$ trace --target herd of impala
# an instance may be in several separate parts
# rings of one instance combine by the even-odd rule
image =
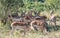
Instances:
[[[32,15],[32,12],[28,12],[27,14],[23,13],[22,12],[21,16],[18,16],[17,12],[16,15],[10,15],[12,14],[8,15],[8,18],[13,22],[11,23],[12,31],[11,30],[12,34],[14,30],[18,29],[22,29],[24,31],[24,35],[27,31],[32,30],[34,30],[43,32],[44,30],[44,32],[47,31],[47,26],[48,24],[46,20],[47,18],[48,17],[44,15],[42,16],[39,15],[39,11],[38,13],[34,12],[35,16]],[[49,23],[50,25],[52,21],[56,26],[56,18],[53,13],[52,15],[51,13],[49,21],[51,22]]]

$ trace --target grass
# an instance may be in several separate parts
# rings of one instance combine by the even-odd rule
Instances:
[[[8,25],[4,25],[0,23],[0,38],[60,38],[60,23],[59,25],[60,22],[57,22],[57,25],[55,26],[50,25],[52,26],[48,26],[48,30],[49,32],[47,34],[39,32],[40,31],[36,31],[32,32],[34,31],[28,32],[27,33],[24,37],[23,35],[24,34],[19,31],[15,31],[12,36],[10,33],[11,29],[8,28]],[[58,29],[55,29],[56,28]]]
[[[11,36],[9,31],[5,30],[7,31],[1,32],[0,33],[0,38],[59,38],[60,36],[60,31],[51,32],[47,34],[42,34],[38,32],[39,33],[34,32],[34,33],[31,32],[27,34],[24,36],[23,37],[22,33],[18,32],[14,32],[14,36]]]

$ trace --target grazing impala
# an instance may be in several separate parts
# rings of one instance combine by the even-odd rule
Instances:
[[[50,17],[50,21],[49,26],[51,23],[51,26],[53,22],[55,26],[56,24],[56,16],[53,14],[51,14]]]
[[[46,22],[45,22],[42,20],[35,20],[31,22],[31,27],[36,30],[39,31],[37,30],[41,30],[43,33],[44,30],[47,31],[46,26]]]
[[[20,29],[21,31],[21,28],[24,32],[24,36],[26,33],[26,32],[30,30],[30,29],[35,30],[30,27],[32,26],[29,26],[27,22],[12,22],[11,24],[12,30],[11,32],[12,34],[15,29]]]
[[[47,25],[46,27],[47,24],[45,20],[47,18],[44,16],[39,17],[41,18],[37,18],[30,23],[30,24],[33,29],[39,31],[37,30],[41,30],[43,33],[44,30],[47,31]]]

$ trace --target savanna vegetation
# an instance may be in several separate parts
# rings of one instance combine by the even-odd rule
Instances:
[[[0,38],[56,38],[60,38],[60,0],[0,0]],[[26,33],[28,34],[24,37],[21,35],[20,31],[18,31],[14,32],[14,36],[12,37],[10,37],[11,25],[11,21],[8,20],[8,15],[10,14],[12,14],[15,15],[13,14],[18,13],[20,16],[23,12],[23,10],[26,14],[28,11],[32,11],[31,10],[37,12],[39,12],[41,16],[42,15],[46,15],[48,19],[49,17],[50,19],[50,11],[52,10],[55,16],[56,14],[57,18],[57,22],[56,20],[57,25],[55,26],[52,25],[47,27],[49,27],[48,31],[49,29],[49,33],[47,34],[43,34],[40,32],[36,32],[38,31],[34,32]],[[32,13],[32,15],[34,15],[33,12]],[[56,26],[57,29],[55,29]],[[6,20],[6,24],[5,22]],[[2,22],[1,23],[1,21],[2,21]],[[4,23],[3,24],[3,22],[4,22]]]

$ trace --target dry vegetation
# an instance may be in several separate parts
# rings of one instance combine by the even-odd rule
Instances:
[[[20,14],[24,11],[28,11],[32,9],[33,9],[33,11],[39,12],[39,11],[43,13],[40,15],[46,15],[48,19],[49,17],[50,19],[49,14],[51,10],[52,10],[56,11],[53,13],[57,15],[55,16],[59,16],[59,19],[57,20],[60,20],[60,0],[0,0],[0,20],[1,22],[1,18],[2,20],[6,20],[7,19],[7,15],[11,13],[12,13],[12,14],[16,12],[19,13]],[[10,35],[11,30],[10,26],[11,28],[10,23],[6,22],[8,23],[5,25],[3,25],[0,21],[0,34],[0,38],[60,38],[60,21],[57,21],[57,25],[56,26],[50,25],[52,26],[48,25],[48,33],[47,34],[45,33],[35,31],[33,32],[34,31],[29,32],[24,36],[22,35],[24,34],[19,31],[15,31],[12,36],[11,33]],[[17,12],[17,11],[18,11],[19,12]],[[46,11],[47,11],[47,12],[46,13]]]
[[[57,25],[55,26],[49,26],[47,35],[46,33],[39,32],[38,30],[38,32],[36,31],[32,32],[34,31],[30,32],[26,32],[28,33],[24,36],[22,35],[24,34],[19,31],[15,31],[12,36],[10,33],[11,29],[8,29],[5,25],[3,28],[3,24],[0,23],[0,38],[60,38],[60,28],[59,24],[60,26],[60,21],[57,21]],[[55,29],[56,26],[57,29]],[[49,31],[50,31],[50,32],[49,33]]]

